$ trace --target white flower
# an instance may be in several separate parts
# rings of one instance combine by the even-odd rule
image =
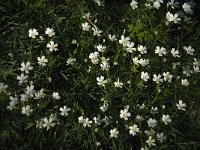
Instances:
[[[193,66],[194,72],[195,73],[199,73],[200,72],[200,68],[197,66]]]
[[[55,118],[54,117],[50,117],[49,120],[46,116],[43,120],[43,127],[45,128],[46,127],[48,131],[51,127],[54,127],[55,125],[56,124],[52,121],[55,121]]]
[[[8,85],[4,85],[4,83],[0,82],[0,93],[4,92],[5,94],[7,87],[8,89]]]
[[[32,85],[28,86],[26,88],[26,94],[30,96],[31,97],[35,96],[33,95],[35,91],[34,88],[34,86]]]
[[[149,78],[149,76],[147,72],[141,72],[141,79],[145,81],[147,81]]]
[[[54,28],[47,28],[45,32],[45,35],[46,33],[49,37],[53,37],[55,34],[54,30],[52,29]]]
[[[186,111],[186,104],[182,102],[184,101],[180,100],[178,101],[180,102],[176,103],[177,108],[180,110]]]
[[[174,50],[176,49],[174,48],[171,49],[171,55],[172,53],[173,57],[180,57],[179,52],[178,50]]]
[[[192,23],[192,19],[189,17],[185,16],[184,19],[184,20],[187,24],[191,24]]]
[[[137,65],[139,65],[140,61],[138,58],[139,57],[135,57],[132,59],[134,64]]]
[[[104,80],[104,76],[101,76],[96,78],[97,82],[97,83],[99,86],[103,86],[104,87],[106,83],[107,85],[107,80]]]
[[[157,120],[150,118],[149,118],[148,122],[147,122],[149,127],[154,128],[157,124]]]
[[[139,61],[140,65],[145,66],[149,65],[149,59],[140,59]]]
[[[63,106],[63,108],[61,107],[60,109],[62,117],[63,116],[68,116],[68,112],[72,109],[71,108],[67,108],[67,106]]]
[[[92,122],[93,121],[89,120],[89,118],[85,118],[83,122],[83,126],[86,127],[91,127]]]
[[[171,123],[171,119],[169,115],[168,114],[166,115],[162,115],[162,120],[166,126],[167,125],[169,124],[167,123]]]
[[[85,118],[84,120],[83,116],[79,116],[81,117],[78,117],[78,122],[80,123],[84,123],[85,122]]]
[[[149,147],[154,146],[156,146],[155,141],[156,140],[151,137],[153,136],[149,136],[148,140],[145,142],[147,143]]]
[[[17,104],[18,104],[18,97],[17,96],[13,97],[11,96],[9,97],[10,101],[9,106],[7,106],[7,109],[11,110],[15,109]]]
[[[160,56],[166,55],[166,49],[163,47],[160,48],[160,46],[156,46],[155,53],[159,55]]]
[[[60,98],[59,93],[57,92],[53,92],[53,93],[52,97],[57,100],[61,99]]]
[[[162,133],[158,133],[156,134],[157,138],[161,143],[165,140],[166,140],[166,135],[165,137],[164,133],[160,132]]]
[[[161,82],[163,82],[163,79],[161,79],[162,75],[159,74],[159,75],[154,74],[153,77],[153,81],[157,83],[158,84]]]
[[[48,47],[50,52],[57,51],[58,51],[58,47],[57,49],[58,45],[59,44],[55,44],[54,41],[49,41],[51,42],[47,44],[47,49]]]
[[[134,125],[129,127],[129,133],[134,136],[135,136],[138,131],[139,133],[139,129],[137,125],[135,123]]]
[[[45,94],[44,93],[44,89],[39,90],[41,91],[35,93],[35,98],[33,99],[38,99],[36,100],[43,98],[44,98]]]
[[[120,110],[120,118],[123,118],[124,120],[128,120],[128,117],[132,116],[130,115],[132,114],[128,112],[128,109],[123,109],[125,110]]]
[[[164,72],[163,75],[164,77],[164,81],[168,81],[170,84],[172,81],[172,76],[173,78],[172,74],[171,76],[169,72]]]
[[[136,0],[132,0],[132,2],[130,4],[133,10],[136,10],[134,9],[138,8],[138,2]]]
[[[98,5],[99,6],[104,6],[104,0],[94,0]]]
[[[89,31],[90,27],[89,23],[87,22],[83,23],[82,24],[82,30],[85,31]]]
[[[46,66],[46,63],[49,61],[44,57],[46,56],[41,56],[43,57],[38,57],[37,60],[38,60],[38,64],[42,66]]]
[[[101,36],[101,33],[104,31],[97,29],[99,28],[92,28],[94,37],[96,35],[97,36]]]
[[[120,88],[122,88],[123,84],[123,83],[119,81],[119,77],[118,80],[115,82],[114,83],[115,87]]]
[[[147,52],[147,48],[142,45],[138,45],[137,50],[142,54],[148,53]]]
[[[174,22],[176,24],[180,22],[181,20],[181,19],[177,17],[179,17],[177,13],[173,15],[172,13],[168,12],[166,15],[167,21],[172,22]]]
[[[102,46],[100,43],[97,47],[98,51],[101,52],[105,52],[106,46]]]
[[[30,29],[29,32],[29,37],[33,38],[37,38],[35,37],[39,35],[36,29]]]
[[[178,9],[179,5],[178,7],[179,3],[178,2],[174,2],[174,0],[170,0],[167,4],[168,5],[170,5],[172,9],[175,9],[177,7]]]
[[[17,80],[19,80],[19,84],[27,83],[28,75],[24,75],[24,73],[20,73],[22,74],[19,76],[17,76]]]
[[[27,62],[26,64],[23,62],[22,62],[20,70],[23,72],[26,72],[24,73],[28,74],[30,70],[33,70],[33,67],[32,67],[30,62]]]
[[[27,94],[22,94],[20,95],[21,99],[21,102],[29,101],[27,100],[31,97]]]
[[[100,108],[102,112],[103,110],[103,112],[107,111],[109,106],[108,103],[104,103]]]
[[[191,5],[187,3],[184,3],[182,6],[183,9],[186,13],[191,14],[193,13],[193,10],[191,9]]]
[[[159,1],[155,1],[153,4],[153,7],[157,9],[161,8],[159,7],[161,6]]]
[[[188,80],[187,79],[183,79],[182,78],[181,83],[183,86],[188,86],[189,84]]]
[[[27,106],[23,106],[22,109],[21,113],[27,115],[28,117],[33,110],[31,109],[29,105],[25,105]]]
[[[192,73],[192,69],[191,71],[189,66],[186,66],[188,67],[183,66],[183,74],[187,75],[185,76],[190,76],[190,73]]]
[[[190,46],[186,47],[187,46],[183,46],[183,49],[186,50],[187,54],[192,55],[194,55],[192,54],[196,51]]]
[[[113,35],[109,34],[108,36],[109,40],[114,41],[116,41],[117,40],[115,35]]]
[[[126,51],[129,53],[133,53],[133,51],[136,51],[136,48],[132,47],[134,46],[134,43],[132,41],[131,43],[127,43],[126,47]]]
[[[67,65],[74,65],[76,61],[76,59],[74,58],[68,58],[67,63]]]
[[[110,132],[110,137],[113,138],[113,137],[116,138],[118,137],[119,131],[118,132],[117,128],[113,128],[115,129],[111,129]]]
[[[108,63],[109,59],[107,59],[104,57],[102,57],[101,60],[102,61],[100,65],[102,70],[104,70],[108,71],[110,67],[109,62]]]
[[[99,58],[98,60],[99,54],[99,52],[93,52],[95,53],[90,53],[89,57],[91,60],[93,64],[98,64],[99,62]]]
[[[125,47],[129,42],[130,44],[130,38],[128,37],[124,37],[124,35],[121,35],[121,39],[119,40],[119,44],[121,44]]]

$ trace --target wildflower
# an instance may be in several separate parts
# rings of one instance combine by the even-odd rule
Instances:
[[[163,47],[160,48],[160,46],[156,46],[155,53],[159,55],[160,56],[166,55],[166,49]]]
[[[44,93],[44,89],[39,90],[41,91],[35,93],[35,98],[33,99],[39,99],[44,98],[45,94]]]
[[[123,36],[125,35],[121,35],[121,39],[119,40],[119,44],[121,44],[125,47],[129,42],[130,44],[130,38],[128,37]]]
[[[120,110],[120,118],[123,118],[124,120],[128,120],[128,117],[132,116],[130,115],[132,114],[128,112],[128,109],[123,109],[125,110]]]
[[[89,23],[87,22],[83,23],[82,24],[82,30],[85,31],[89,31],[90,27]]]
[[[145,66],[149,65],[149,59],[140,59],[139,61],[140,65]]]
[[[166,137],[162,131],[161,133],[157,133],[156,136],[158,140],[162,143],[165,139],[166,141]]]
[[[99,6],[104,6],[104,1],[102,0],[94,0],[98,5]]]
[[[180,100],[178,101],[180,102],[176,103],[177,108],[180,110],[186,111],[186,110],[185,107],[186,109],[186,104],[182,102],[184,101]]]
[[[154,74],[153,77],[153,81],[154,81],[158,84],[161,82],[163,82],[163,79],[161,79],[162,74],[161,76],[160,74],[158,75]]]
[[[105,85],[107,82],[107,80],[104,80],[104,76],[101,76],[96,78],[97,82],[98,85],[101,86],[105,87]]]
[[[37,38],[35,37],[39,35],[36,29],[30,29],[29,32],[29,37],[33,38]]]
[[[67,65],[74,65],[76,61],[76,59],[74,58],[68,58],[67,63]]]
[[[33,67],[32,67],[30,62],[27,62],[26,64],[23,62],[22,62],[20,70],[23,72],[26,72],[24,73],[28,74],[30,70],[33,70]]]
[[[54,28],[47,28],[45,32],[45,35],[46,33],[49,37],[53,37],[55,34],[54,30],[52,29]]]
[[[180,57],[179,52],[178,50],[174,50],[176,49],[174,48],[171,49],[171,55],[172,53],[173,57]]]
[[[132,0],[132,2],[130,4],[133,10],[136,10],[134,9],[138,8],[138,2],[136,0]]]
[[[134,64],[137,65],[139,65],[140,61],[138,58],[139,57],[135,57],[132,59]]]
[[[24,75],[24,73],[20,73],[22,74],[19,76],[17,76],[17,80],[19,80],[19,84],[27,83],[28,75]]]
[[[100,43],[97,47],[98,51],[101,52],[105,52],[106,46],[102,46]]]
[[[26,94],[30,96],[31,97],[35,96],[33,95],[35,91],[34,90],[34,86],[32,85],[28,86],[26,88]]]
[[[176,24],[180,22],[181,20],[181,19],[177,17],[179,17],[177,13],[173,15],[172,13],[168,12],[166,15],[167,21],[172,22],[174,22]]]
[[[134,136],[135,136],[138,131],[139,133],[139,129],[137,125],[135,123],[134,125],[129,127],[129,133]]]
[[[10,101],[9,106],[7,106],[7,109],[11,110],[15,109],[17,104],[18,104],[18,97],[17,96],[13,97],[11,96],[9,97]]]
[[[194,72],[196,73],[200,72],[200,70],[198,66],[193,66]]]
[[[148,123],[148,126],[152,128],[154,128],[157,124],[157,120],[150,118],[147,123]]]
[[[89,57],[91,60],[93,64],[98,64],[99,62],[98,55],[99,57],[99,52],[93,52],[95,53],[90,53]]]
[[[117,128],[113,128],[115,129],[111,129],[110,132],[110,137],[113,138],[113,137],[116,138],[118,137],[119,131],[118,132]]]
[[[169,115],[164,115],[162,116],[162,120],[166,126],[167,125],[169,124],[167,123],[171,123],[171,119]]]
[[[57,92],[53,92],[53,95],[52,95],[54,99],[59,100],[60,98],[59,93]]]
[[[188,80],[187,79],[183,79],[182,78],[181,83],[183,86],[188,86],[189,84]]]
[[[22,94],[20,95],[21,99],[21,102],[25,102],[29,100],[28,99],[31,97],[27,94]]]
[[[193,10],[191,9],[191,5],[187,3],[184,3],[182,6],[183,9],[186,13],[191,14],[193,13]]]
[[[185,16],[184,19],[184,20],[187,24],[191,24],[192,22],[190,17]]]
[[[178,7],[179,3],[177,2],[174,1],[176,0],[171,0],[166,4],[169,5],[170,5],[172,9],[178,8],[179,6]]]
[[[55,118],[54,117],[50,117],[49,120],[46,116],[43,120],[43,126],[45,129],[46,127],[48,131],[50,128],[55,126],[55,122],[54,124]]]
[[[131,43],[127,43],[126,47],[126,51],[129,53],[133,53],[133,51],[136,51],[136,48],[132,47],[134,46],[134,43],[132,41]]]
[[[27,115],[28,117],[33,110],[31,109],[29,105],[25,105],[27,106],[23,106],[22,109],[21,113]]]
[[[116,41],[117,40],[115,35],[113,35],[109,34],[108,36],[109,40],[114,41]]]
[[[92,28],[94,37],[95,35],[100,36],[102,35],[100,34],[104,31],[97,29],[99,28]]]
[[[102,112],[103,111],[104,112],[108,110],[108,105],[109,107],[108,103],[104,103],[100,108]]]
[[[103,57],[102,56],[101,61],[102,61],[100,65],[102,70],[104,70],[108,71],[110,67],[108,60],[110,59],[107,59]]]
[[[7,87],[8,89],[8,85],[4,85],[4,83],[0,82],[0,93],[4,92],[5,94]]]
[[[63,106],[63,108],[61,107],[60,109],[62,117],[63,116],[68,116],[68,112],[72,109],[71,108],[67,108],[67,106]]]
[[[49,41],[51,42],[47,44],[47,49],[48,47],[50,52],[57,51],[58,51],[58,47],[57,49],[58,45],[59,44],[55,44],[54,41]]]
[[[92,122],[93,121],[89,120],[89,118],[85,118],[83,124],[84,127],[91,127]]]
[[[155,141],[156,140],[151,137],[153,136],[149,136],[148,140],[145,142],[147,143],[149,147],[154,146],[156,146]]]
[[[83,116],[79,116],[81,117],[78,117],[78,122],[80,123],[84,123],[85,122],[85,118],[84,120]]]
[[[147,48],[142,45],[138,45],[138,46],[137,50],[142,54],[148,53],[147,52]]]
[[[187,75],[185,76],[190,76],[190,73],[192,73],[192,69],[191,71],[189,66],[186,66],[188,67],[183,66],[183,74]]]
[[[172,77],[173,77],[169,72],[165,72],[163,73],[164,79],[164,81],[168,81],[170,84],[172,81]]]
[[[159,9],[161,5],[160,6],[160,2],[156,0],[153,4],[153,7],[157,9]]]
[[[183,49],[188,53],[186,54],[192,55],[194,55],[192,54],[196,51],[190,46],[186,47],[187,46],[183,46]]]
[[[147,81],[149,78],[149,76],[147,72],[141,72],[141,79],[145,81]]]
[[[37,60],[38,60],[38,64],[42,66],[46,66],[46,63],[49,61],[44,57],[46,56],[41,56],[43,57],[38,57]]]
[[[114,83],[115,87],[120,88],[122,88],[123,84],[122,82],[119,82],[119,77],[118,80],[115,82]]]

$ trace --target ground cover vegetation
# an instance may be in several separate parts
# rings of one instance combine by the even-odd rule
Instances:
[[[200,149],[200,47],[200,29],[199,18],[200,10],[198,1],[176,0],[87,0],[0,0],[0,13],[1,17],[0,26],[0,117],[0,149],[6,150],[15,149],[19,150],[42,149],[99,149],[106,150],[110,149],[117,150],[127,149],[140,150],[171,150],[176,149],[191,150]]]

